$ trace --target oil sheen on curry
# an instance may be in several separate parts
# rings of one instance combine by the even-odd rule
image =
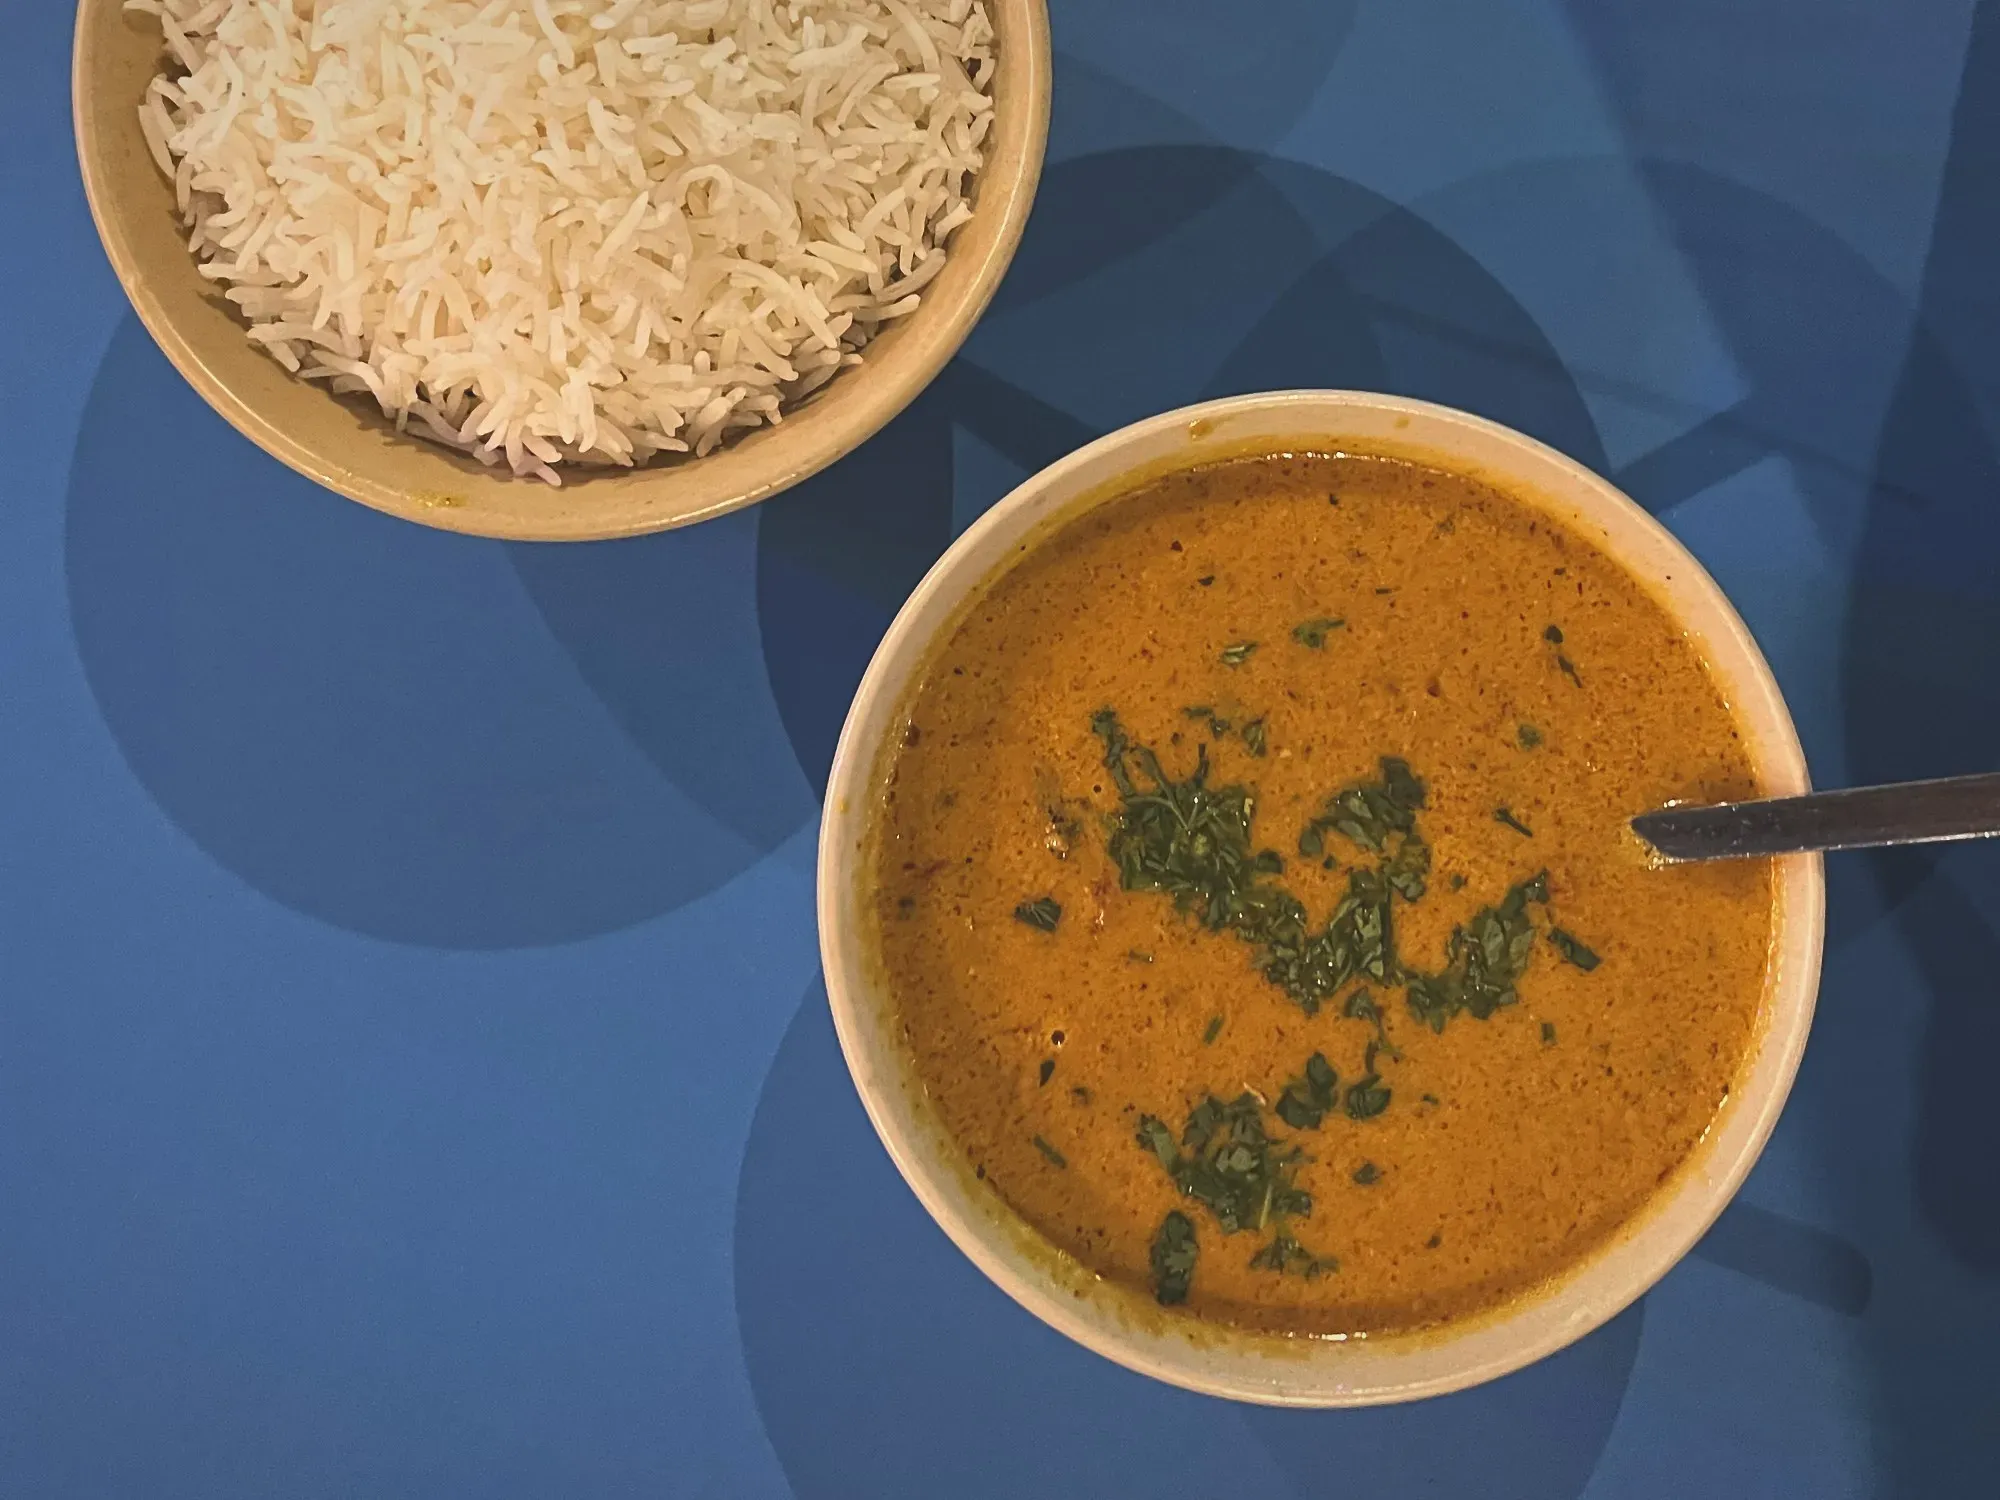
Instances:
[[[1726,799],[1758,791],[1736,722],[1694,645],[1646,589],[1599,549],[1520,502],[1469,478],[1386,458],[1289,455],[1231,461],[1151,480],[1036,542],[974,603],[924,672],[886,769],[873,852],[877,951],[923,1086],[979,1177],[1050,1242],[1097,1272],[1210,1321],[1295,1333],[1388,1335],[1494,1309],[1577,1266],[1633,1219],[1703,1140],[1750,1048],[1771,949],[1774,888],[1767,863],[1655,868],[1627,820],[1670,799]]]

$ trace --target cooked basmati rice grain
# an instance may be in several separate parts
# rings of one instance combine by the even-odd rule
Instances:
[[[883,322],[907,315],[945,262],[947,237],[966,222],[992,116],[993,32],[984,0],[125,0],[160,21],[171,60],[138,111],[148,149],[174,187],[193,253],[247,320],[252,338],[290,372],[375,401],[398,427],[556,484],[561,463],[631,465],[662,452],[707,454],[733,435],[768,422],[850,365]]]

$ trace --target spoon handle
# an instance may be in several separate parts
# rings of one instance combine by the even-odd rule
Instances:
[[[1711,806],[1666,808],[1633,818],[1632,829],[1669,860],[1710,860],[1799,852],[1947,841],[2000,835],[2000,772]]]

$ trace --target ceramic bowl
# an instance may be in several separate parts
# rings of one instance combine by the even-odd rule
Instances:
[[[1817,993],[1823,933],[1823,872],[1817,855],[1776,862],[1777,934],[1752,1055],[1702,1148],[1616,1241],[1553,1285],[1496,1312],[1419,1335],[1343,1342],[1241,1333],[1162,1315],[1144,1295],[1102,1280],[1056,1252],[974,1177],[936,1118],[903,1046],[892,997],[870,959],[864,930],[869,878],[864,850],[890,743],[918,674],[968,604],[1044,528],[1116,495],[1122,478],[1241,451],[1344,450],[1405,456],[1482,476],[1594,540],[1647,584],[1693,636],[1738,714],[1762,784],[1774,795],[1808,790],[1805,757],[1778,687],[1753,638],[1714,581],[1660,524],[1601,478],[1532,439],[1459,411],[1366,393],[1300,391],[1233,398],[1160,416],[1102,438],[1036,475],[985,514],[938,561],[897,617],[869,667],[847,720],[829,780],[820,847],[818,910],[825,975],[840,1042],[868,1114],[903,1177],[950,1238],[1008,1295],[1064,1334],[1126,1366],[1195,1392],[1295,1407],[1365,1405],[1434,1396],[1492,1379],[1558,1350],[1608,1321],[1651,1286],[1698,1241],[1743,1182],[1775,1124],[1803,1050]]]
[[[949,265],[924,292],[921,307],[867,346],[864,363],[842,373],[779,425],[755,430],[711,455],[627,469],[566,469],[561,489],[492,469],[420,439],[397,434],[374,407],[293,378],[252,344],[232,309],[198,273],[174,211],[172,191],[148,153],[136,110],[164,55],[160,27],[151,17],[125,14],[120,0],[80,0],[71,84],[76,142],[86,191],[108,258],[144,324],[180,372],[236,428],[280,460],[332,490],[382,511],[442,529],[506,539],[581,540],[648,533],[702,520],[754,503],[801,481],[855,448],[900,412],[943,369],[989,303],[1018,245],[1040,176],[1050,103],[1051,53],[1045,0],[988,0],[996,33],[995,118],[970,220],[953,234]]]

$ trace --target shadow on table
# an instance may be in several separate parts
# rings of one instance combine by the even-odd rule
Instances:
[[[499,545],[409,526],[330,495],[267,457],[227,427],[173,371],[134,319],[112,339],[83,417],[68,498],[66,571],[76,648],[107,724],[134,775],[167,818],[245,883],[298,912],[356,932],[413,944],[481,950],[569,941],[657,916],[714,888],[785,838],[811,811],[758,671],[750,606],[754,532],[747,519],[637,547],[509,556]],[[567,639],[575,664],[550,640],[550,627]]]

